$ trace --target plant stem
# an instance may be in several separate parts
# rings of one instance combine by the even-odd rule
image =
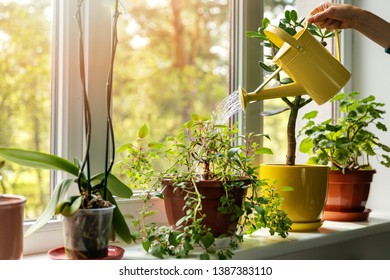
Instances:
[[[289,103],[293,106],[290,106],[290,113],[288,121],[287,130],[287,134],[288,148],[286,158],[286,164],[289,165],[295,165],[296,143],[296,122],[300,105],[301,96],[296,96],[293,103]]]
[[[86,142],[86,149],[84,158],[81,166],[79,172],[77,181],[80,194],[82,194],[81,182],[84,169],[87,168],[87,179],[88,199],[91,195],[90,172],[90,159],[89,154],[91,139],[91,114],[88,100],[88,96],[86,88],[85,73],[84,47],[84,37],[82,25],[81,14],[81,8],[84,1],[80,0],[78,2],[78,6],[75,17],[77,20],[79,31],[79,45],[80,75],[83,91],[84,113],[85,130]]]
[[[106,109],[107,113],[106,136],[105,159],[105,168],[103,184],[103,199],[106,199],[107,185],[107,178],[111,170],[115,160],[115,143],[114,132],[112,122],[112,93],[113,73],[114,63],[117,45],[118,40],[117,35],[117,24],[120,13],[119,10],[119,0],[115,0],[115,10],[113,18],[112,37],[111,43],[111,47],[110,66],[106,86]],[[109,162],[109,157],[110,141],[111,143],[111,158]]]

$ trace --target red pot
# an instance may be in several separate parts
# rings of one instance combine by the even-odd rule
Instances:
[[[21,259],[23,254],[23,232],[24,210],[26,201],[26,197],[15,195],[0,195],[0,260],[14,260]]]
[[[369,170],[347,171],[343,175],[342,171],[335,170],[331,170],[329,174],[327,202],[326,201],[325,211],[349,212],[364,212],[369,194],[371,182],[372,182],[373,176],[376,172],[375,170]]]
[[[223,234],[230,235],[236,230],[238,219],[231,219],[231,215],[222,213],[218,211],[218,207],[220,207],[220,198],[225,195],[225,191],[223,187],[222,182],[213,180],[205,180],[197,182],[197,189],[204,198],[202,200],[202,213],[206,215],[203,221],[203,224],[210,228],[213,235],[217,237]],[[178,187],[175,189],[170,180],[163,180],[164,188],[163,192],[164,198],[165,208],[169,224],[173,226],[185,215],[185,204],[184,197],[187,193]],[[234,196],[237,206],[242,207],[242,201],[247,191],[241,187],[235,187],[232,192]],[[189,188],[193,188],[189,182],[188,184]],[[249,182],[244,181],[246,185]]]

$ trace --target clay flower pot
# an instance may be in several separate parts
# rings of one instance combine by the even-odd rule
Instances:
[[[23,232],[24,210],[26,199],[25,197],[16,195],[0,195],[0,260],[16,260],[21,258],[23,254]]]
[[[225,191],[221,181],[211,180],[197,181],[197,186],[198,190],[203,197],[202,202],[202,213],[206,216],[203,222],[205,225],[211,229],[211,233],[216,237],[223,235],[230,235],[235,232],[237,225],[238,219],[232,220],[230,214],[221,213],[218,209],[220,206],[220,198],[225,195]],[[166,213],[169,224],[173,226],[185,215],[185,210],[183,210],[185,203],[185,198],[186,192],[181,190],[180,187],[175,189],[170,180],[163,180],[164,188],[163,193]],[[238,187],[231,191],[233,196],[234,196],[237,206],[241,208],[243,199],[246,192],[242,187]]]
[[[353,221],[364,220],[368,218],[369,210],[365,208],[369,195],[370,188],[373,176],[376,172],[375,170],[370,170],[346,171],[345,174],[338,170],[331,170],[329,174],[329,179],[328,194],[324,217],[326,220],[347,221]]]

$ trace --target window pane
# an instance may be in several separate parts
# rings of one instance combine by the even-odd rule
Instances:
[[[287,151],[287,122],[290,110],[280,114],[267,117],[264,117],[264,132],[270,135],[271,141],[266,141],[266,145],[275,153],[272,155],[263,155],[263,161],[269,163],[285,163]],[[272,23],[277,25],[281,17],[284,17],[284,10],[294,10],[295,0],[264,0],[264,16],[270,19]],[[288,106],[279,98],[277,99],[264,100],[264,111],[276,110]],[[270,73],[264,73],[268,75]]]
[[[114,120],[116,143],[117,148],[135,139],[137,131],[145,122],[149,125],[150,139],[161,140],[166,136],[176,132],[179,126],[190,118],[191,114],[210,115],[215,108],[229,93],[229,0],[209,0],[205,1],[193,0],[188,1],[176,0],[154,0],[140,1],[128,0],[124,1],[127,11],[120,19],[119,41],[116,60],[114,80]]]
[[[48,152],[50,151],[50,110],[51,106],[50,91],[51,16],[51,0],[0,0],[0,70],[1,74],[0,83],[0,147],[13,147]],[[41,213],[48,200],[50,189],[50,176],[49,172],[29,168],[25,168],[6,162],[1,172],[3,179],[0,186],[0,192],[19,194],[27,197],[26,212],[26,219],[35,218]]]

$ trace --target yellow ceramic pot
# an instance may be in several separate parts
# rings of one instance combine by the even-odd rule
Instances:
[[[274,184],[277,189],[284,199],[281,208],[287,213],[289,218],[293,221],[292,231],[312,231],[322,226],[323,222],[322,218],[324,211],[326,202],[328,185],[328,175],[329,169],[327,166],[313,165],[296,165],[292,166],[273,164],[262,164],[260,167],[260,179],[268,179],[270,184]],[[289,191],[282,191],[283,186],[291,187],[295,190]]]

